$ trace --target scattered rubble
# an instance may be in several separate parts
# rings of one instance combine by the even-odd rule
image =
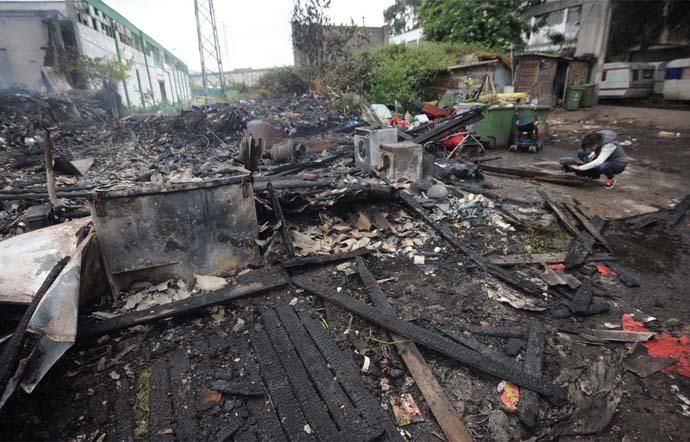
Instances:
[[[632,379],[643,382],[672,374],[679,385],[689,375],[686,321],[649,318],[625,298],[644,289],[650,272],[630,265],[621,249],[629,235],[672,235],[684,229],[689,197],[668,210],[620,221],[590,217],[586,206],[541,183],[530,195],[497,196],[488,184],[493,174],[511,175],[559,185],[582,184],[550,172],[492,167],[464,152],[454,157],[437,142],[482,119],[481,112],[451,112],[408,127],[368,127],[341,114],[330,98],[309,95],[194,107],[173,115],[133,115],[114,122],[93,102],[16,92],[0,94],[0,155],[3,180],[0,196],[0,300],[7,308],[0,318],[0,373],[3,389],[0,437],[21,439],[312,440],[429,440],[439,437],[449,441],[553,439],[568,436],[603,435],[616,426]],[[56,204],[50,201],[43,158],[47,117],[55,148]],[[688,412],[687,395],[665,388],[679,414]],[[390,117],[379,105],[366,110],[366,117],[382,124]]]

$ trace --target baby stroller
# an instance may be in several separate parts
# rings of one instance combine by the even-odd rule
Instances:
[[[510,145],[510,150],[515,152],[520,151],[527,151],[531,153],[535,153],[539,151],[543,148],[544,140],[543,131],[540,131],[539,125],[540,123],[532,116],[522,112],[515,121],[515,127],[513,131],[513,138],[514,142]]]

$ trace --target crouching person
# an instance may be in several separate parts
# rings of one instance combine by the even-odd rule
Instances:
[[[629,160],[624,150],[617,142],[617,134],[609,130],[602,130],[595,133],[589,134],[584,137],[581,144],[583,150],[578,153],[578,158],[584,162],[581,164],[570,164],[566,166],[575,171],[576,175],[598,179],[604,174],[607,178],[604,184],[605,188],[610,189],[614,187],[616,182],[615,176],[623,172],[625,169]]]

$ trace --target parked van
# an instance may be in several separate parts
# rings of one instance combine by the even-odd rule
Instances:
[[[665,100],[690,100],[690,58],[686,58],[682,59],[676,59],[667,63],[665,73],[665,79],[663,87],[663,96]]]
[[[654,81],[653,94],[659,96],[663,95],[663,87],[665,79],[666,73],[666,67],[668,62],[664,61],[662,62],[652,62],[648,63],[653,66],[655,70],[654,75]]]
[[[654,66],[648,63],[638,63],[615,62],[604,64],[602,69],[601,78],[599,84],[599,98],[644,98],[651,95],[654,87],[654,76],[655,70]]]

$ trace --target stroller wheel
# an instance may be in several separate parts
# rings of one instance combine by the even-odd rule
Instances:
[[[537,146],[535,145],[530,145],[528,150],[529,150],[530,153],[536,153],[537,151]]]
[[[517,145],[514,144],[510,146],[510,150],[517,153],[518,149]]]

